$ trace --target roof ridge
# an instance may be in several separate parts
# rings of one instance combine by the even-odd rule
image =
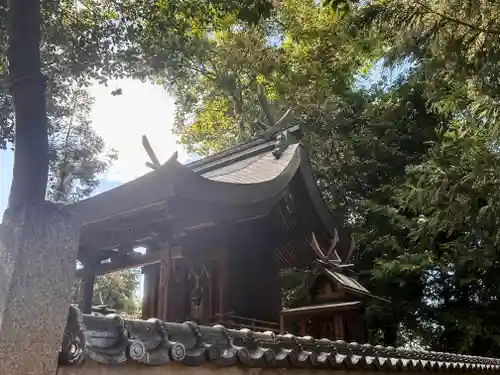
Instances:
[[[307,337],[299,337],[289,334],[275,334],[271,332],[256,332],[246,329],[236,330],[226,328],[220,325],[208,326],[199,325],[193,322],[177,323],[165,322],[157,319],[143,320],[129,320],[116,315],[109,316],[81,314],[77,307],[71,306],[59,360],[61,365],[71,365],[78,364],[88,358],[106,364],[117,364],[129,361],[152,365],[162,365],[171,362],[177,362],[190,366],[199,366],[210,362],[223,367],[241,364],[252,367],[305,368],[310,367],[314,368],[362,370],[439,370],[455,372],[473,371],[482,372],[498,372],[500,368],[500,359],[439,352],[410,350],[402,348],[386,347]]]
[[[275,142],[278,134],[286,131],[294,127],[291,125],[287,125],[289,126],[274,128],[270,128],[258,135],[250,139],[250,140],[231,147],[214,154],[197,160],[189,163],[185,164],[185,166],[191,169],[197,168],[202,166],[206,164],[231,155],[235,154],[239,152],[245,151],[257,145],[266,143]]]
[[[191,169],[217,160],[249,149],[257,145],[269,142],[269,139],[260,138],[255,138],[247,142],[239,144],[216,153],[191,162],[184,165]]]

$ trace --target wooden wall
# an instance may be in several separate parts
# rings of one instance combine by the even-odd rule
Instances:
[[[256,232],[253,236],[244,237],[247,242],[240,244],[228,249],[228,294],[227,309],[234,314],[239,316],[268,321],[278,322],[281,308],[281,296],[278,278],[278,268],[273,248],[269,246],[267,240]]]

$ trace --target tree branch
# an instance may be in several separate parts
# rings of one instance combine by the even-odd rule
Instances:
[[[443,13],[439,12],[435,10],[431,7],[425,4],[424,4],[417,0],[416,3],[426,10],[430,13],[432,13],[442,18],[451,22],[456,23],[474,30],[486,33],[500,34],[500,31],[496,29],[490,29],[492,30],[485,29],[479,26],[475,25],[469,23],[455,18]]]

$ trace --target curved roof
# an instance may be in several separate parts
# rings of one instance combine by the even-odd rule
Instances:
[[[173,196],[200,201],[231,205],[249,205],[268,200],[282,194],[290,181],[304,163],[308,163],[303,148],[297,144],[289,146],[280,158],[276,159],[272,154],[274,142],[265,142],[233,154],[222,156],[216,159],[212,157],[187,165],[183,165],[173,158],[160,167],[132,181],[100,194],[71,205],[68,208],[82,216],[85,225],[163,202]]]
[[[147,210],[168,212],[168,202],[170,198],[180,198],[188,201],[219,205],[239,212],[238,207],[272,207],[287,194],[289,185],[295,176],[300,176],[326,236],[334,237],[336,223],[322,198],[313,176],[307,151],[299,144],[291,144],[277,157],[273,156],[276,140],[257,139],[246,144],[186,165],[180,164],[175,156],[160,167],[132,181],[100,194],[71,205],[67,208],[81,215],[85,226],[99,226],[100,222]]]

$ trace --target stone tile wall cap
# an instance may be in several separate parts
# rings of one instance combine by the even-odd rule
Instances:
[[[129,320],[116,316],[94,316],[82,314],[73,305],[68,319],[67,330],[60,360],[62,365],[76,364],[86,359],[108,364],[116,364],[132,361],[156,366],[178,361],[187,366],[200,366],[211,362],[222,367],[233,366],[239,364],[255,368],[271,367],[278,368],[294,367],[299,368],[324,368],[347,370],[412,371],[487,372],[500,372],[500,359],[468,356],[457,354],[411,350],[403,348],[386,347],[313,338],[309,336],[299,337],[289,334],[276,334],[272,332],[256,332],[246,329],[238,330],[228,329],[220,325],[204,326],[191,322],[181,323],[171,323],[158,320]],[[79,338],[79,346],[82,350],[69,352],[75,338]]]

